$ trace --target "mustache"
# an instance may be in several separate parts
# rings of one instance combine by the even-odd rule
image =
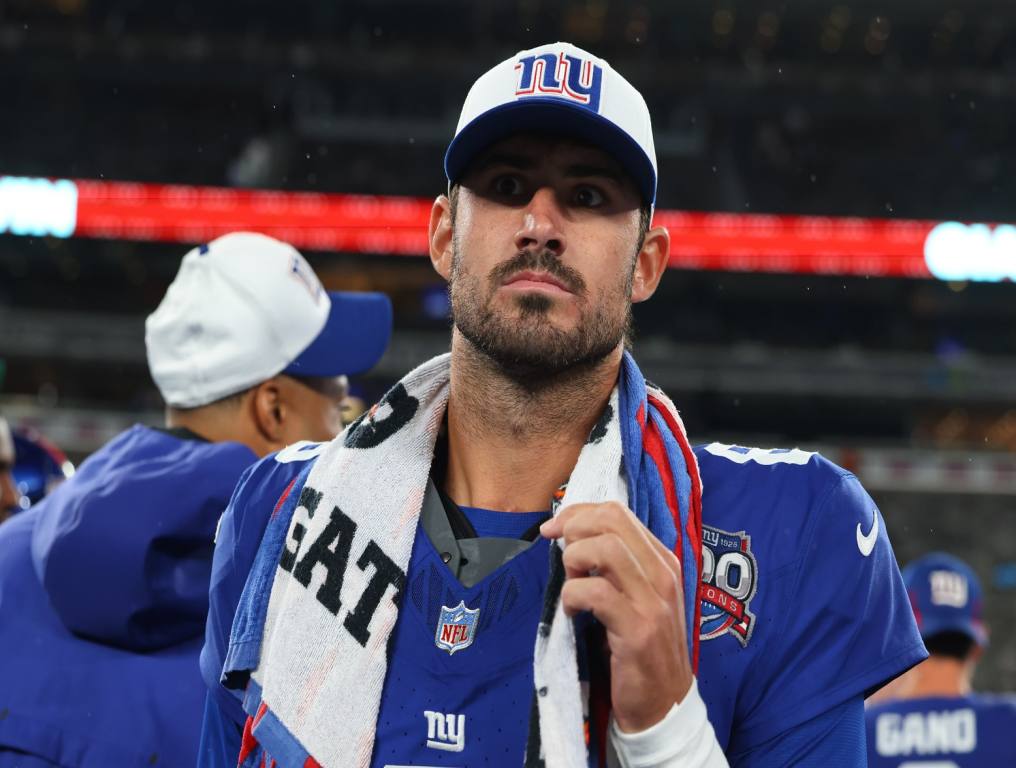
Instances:
[[[492,285],[499,285],[516,273],[524,271],[542,271],[549,274],[561,282],[569,291],[578,296],[585,296],[586,290],[586,285],[581,275],[575,270],[562,263],[555,253],[547,248],[542,250],[527,250],[519,251],[514,257],[492,269],[489,275]]]

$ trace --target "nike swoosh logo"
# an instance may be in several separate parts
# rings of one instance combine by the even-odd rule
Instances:
[[[865,557],[869,557],[874,548],[878,536],[879,524],[877,511],[872,509],[873,520],[872,527],[867,535],[862,534],[861,524],[857,524],[856,529],[856,540],[859,551]]]

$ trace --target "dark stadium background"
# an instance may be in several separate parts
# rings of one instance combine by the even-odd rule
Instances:
[[[0,175],[122,180],[367,194],[433,196],[444,188],[441,159],[466,91],[477,74],[519,49],[563,38],[604,56],[645,94],[653,113],[660,168],[659,206],[689,210],[995,222],[1016,222],[1016,3],[928,0],[676,3],[672,0],[486,3],[414,0],[246,2],[107,0],[0,0]],[[986,584],[994,644],[976,679],[983,690],[1016,689],[1016,604],[1016,285],[878,277],[673,270],[651,303],[638,307],[636,350],[649,376],[673,395],[695,440],[818,448],[857,472],[881,505],[901,563],[930,549],[946,549],[971,561]],[[162,407],[144,366],[143,318],[158,302],[188,245],[16,236],[0,234],[0,407],[15,424],[35,424],[78,459],[133,421],[159,422]],[[356,384],[369,401],[410,366],[447,346],[441,283],[424,259],[390,255],[306,252],[330,288],[386,290],[395,301],[397,329],[391,351],[376,371]]]

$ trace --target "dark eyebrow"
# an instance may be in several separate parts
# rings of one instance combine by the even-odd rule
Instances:
[[[473,171],[481,172],[497,166],[512,168],[522,171],[533,170],[539,166],[541,160],[530,155],[510,152],[494,151],[476,160]],[[610,165],[594,162],[577,162],[567,166],[564,172],[565,178],[596,178],[607,179],[619,187],[625,187],[628,178],[621,170]]]
[[[608,166],[592,164],[577,164],[566,167],[565,176],[570,178],[581,177],[599,177],[606,178],[614,182],[620,186],[623,186],[624,178],[620,172]]]
[[[537,164],[537,159],[525,155],[501,152],[494,152],[480,158],[476,163],[475,170],[484,170],[491,167],[500,165],[515,168],[522,170],[529,170],[535,168]]]

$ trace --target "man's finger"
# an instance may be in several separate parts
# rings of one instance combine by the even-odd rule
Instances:
[[[631,604],[604,576],[589,576],[581,578],[568,579],[562,587],[561,596],[561,604],[566,614],[571,617],[583,611],[591,612],[607,629],[634,625],[637,621],[637,616]]]
[[[567,543],[609,531],[622,535],[627,541],[630,533],[635,533],[642,537],[651,535],[630,510],[620,503],[612,502],[572,504],[564,508],[554,517],[541,525],[541,533],[544,537],[553,539],[564,538]],[[649,548],[648,538],[643,538],[644,546],[639,546],[640,550]],[[636,552],[637,556],[646,552]]]
[[[569,545],[562,554],[567,578],[572,579],[593,575],[606,578],[612,586],[631,600],[638,601],[647,593],[651,593],[653,597],[657,597],[656,590],[646,573],[629,548],[616,534],[606,533],[599,536],[578,540]]]
[[[615,501],[597,504],[578,504],[566,506],[550,523],[558,523],[552,527],[545,523],[540,532],[549,538],[564,538],[567,544],[565,551],[576,541],[609,533],[619,536],[629,548],[660,596],[669,601],[674,599],[675,588],[680,593],[681,573],[679,560],[641,524],[630,510]]]
[[[575,516],[598,505],[590,503],[578,503],[569,505],[560,510],[555,516],[543,523],[540,527],[540,532],[545,538],[552,539],[560,538],[563,534],[564,525]]]

